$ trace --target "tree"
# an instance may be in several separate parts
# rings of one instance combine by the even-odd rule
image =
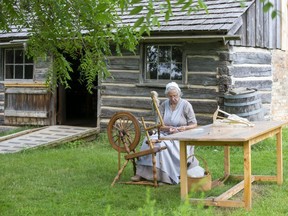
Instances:
[[[19,31],[26,29],[29,31],[29,39],[27,42],[27,55],[35,59],[49,55],[53,57],[53,63],[48,73],[47,80],[47,84],[53,89],[59,84],[69,87],[68,81],[71,79],[70,75],[73,71],[70,64],[65,57],[67,54],[73,58],[80,58],[80,64],[79,68],[81,72],[80,81],[86,81],[87,89],[90,93],[93,87],[93,82],[98,78],[105,78],[110,75],[107,66],[107,56],[111,56],[111,45],[113,45],[118,55],[121,55],[121,50],[125,49],[133,52],[137,46],[140,39],[143,34],[149,34],[152,26],[159,25],[157,16],[154,16],[155,12],[154,5],[159,4],[161,11],[165,16],[167,22],[172,14],[172,9],[174,4],[181,5],[183,11],[190,13],[196,10],[207,10],[204,0],[199,0],[195,3],[191,0],[167,0],[163,1],[143,0],[19,0],[0,0],[0,28],[5,32],[11,31],[11,26],[17,26]],[[145,10],[145,15],[138,18],[133,26],[127,26],[121,22],[121,14],[125,14],[135,15]],[[265,3],[264,9],[267,10],[274,6],[268,0],[259,0]],[[147,2],[144,4],[138,4],[142,2]],[[239,0],[242,3],[246,0]]]

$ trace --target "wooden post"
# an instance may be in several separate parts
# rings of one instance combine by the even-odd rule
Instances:
[[[186,200],[186,199],[188,196],[188,189],[187,172],[187,151],[186,142],[184,141],[180,141],[180,180],[181,196],[182,200]]]
[[[276,143],[277,159],[277,184],[280,185],[283,183],[283,162],[282,145],[282,127],[279,132],[279,133],[276,134],[276,139],[277,139]]]
[[[244,195],[243,195],[245,206],[246,209],[249,210],[252,208],[252,204],[251,183],[251,148],[250,141],[248,141],[244,143]]]
[[[225,146],[224,149],[224,176],[226,177],[230,175],[230,146]]]

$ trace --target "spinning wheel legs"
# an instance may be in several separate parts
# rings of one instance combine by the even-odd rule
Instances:
[[[150,140],[148,132],[150,128],[146,128],[145,122],[142,117],[144,129],[145,129],[149,147],[149,149],[141,151],[135,152],[135,149],[138,144],[140,140],[141,132],[138,120],[129,112],[121,112],[113,115],[109,122],[107,130],[108,134],[108,138],[110,143],[114,149],[118,151],[118,172],[111,185],[112,186],[119,180],[122,173],[125,168],[130,160],[132,161],[134,170],[134,176],[136,173],[136,165],[135,160],[142,156],[148,155],[152,155],[153,177],[153,182],[146,181],[140,182],[126,182],[132,184],[153,185],[151,186],[158,187],[157,179],[156,158],[156,153],[167,148],[165,147],[154,147],[154,143]],[[121,160],[120,162],[121,153],[126,153],[125,157],[125,161],[121,167]]]

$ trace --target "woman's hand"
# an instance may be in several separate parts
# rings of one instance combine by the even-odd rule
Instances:
[[[180,126],[182,127],[177,127],[178,132],[181,132],[186,130],[186,126]]]
[[[169,129],[169,133],[175,133],[184,131],[198,127],[197,126],[197,124],[191,124],[191,125],[176,127],[170,127]]]
[[[186,126],[183,126],[179,127],[174,127],[170,128],[169,133],[174,133],[181,132],[186,130]]]
[[[176,127],[172,127],[169,129],[169,133],[175,133],[179,132],[177,128]]]

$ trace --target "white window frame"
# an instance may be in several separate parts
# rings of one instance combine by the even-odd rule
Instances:
[[[14,47],[16,48],[5,48],[3,51],[4,57],[3,62],[4,76],[4,80],[33,80],[34,74],[34,62],[26,62],[25,54],[25,50],[23,48],[19,47]],[[15,58],[16,60],[16,54],[14,54],[18,51],[22,51],[24,55],[22,55],[23,60],[22,61],[21,63],[16,63]],[[6,51],[13,51],[13,62],[11,63],[7,63],[6,61],[7,55]],[[13,77],[11,78],[6,78],[7,76],[7,70],[6,72],[7,66],[13,66]],[[32,77],[30,78],[25,78],[25,74],[27,73],[26,68],[26,66],[32,66]],[[16,71],[16,67],[18,66],[22,66],[22,77],[15,77]]]
[[[184,73],[183,54],[183,45],[181,44],[176,44],[154,43],[144,44],[144,76],[145,82],[164,82],[171,81],[180,82],[180,83],[184,81]],[[170,64],[170,71],[166,74],[170,74],[170,75],[169,79],[159,78],[161,68],[159,68],[159,66],[161,63],[159,61],[159,55],[157,56],[157,60],[154,61],[155,64],[157,64],[157,78],[150,78],[148,73],[149,73],[148,65],[149,63],[151,64],[154,62],[149,62],[148,59],[148,53],[147,49],[151,46],[153,46],[157,47],[158,50],[160,46],[161,47],[170,47],[171,53],[171,57],[170,61],[166,62],[168,68]],[[171,78],[171,74],[175,74],[175,70],[174,72],[172,71],[171,73],[171,68],[173,68],[173,63],[174,65],[176,64],[181,65],[181,79],[173,79],[173,75]],[[181,53],[181,57],[179,61],[173,61],[172,52],[173,47],[178,47],[182,50]],[[163,65],[165,62],[162,62]]]

